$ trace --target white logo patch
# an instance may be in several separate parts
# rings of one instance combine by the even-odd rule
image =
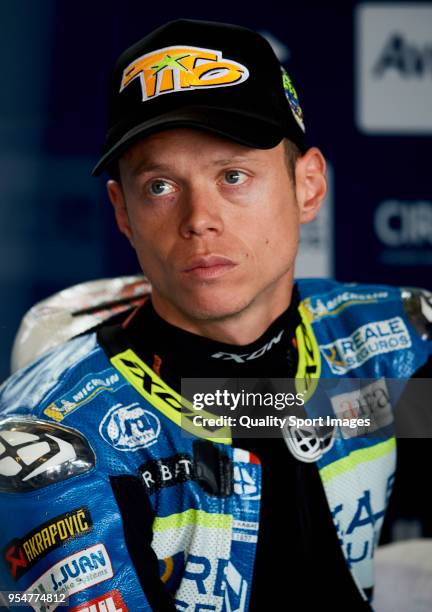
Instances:
[[[339,339],[332,343],[320,346],[321,351],[331,370],[335,374],[341,375],[360,366],[376,355],[409,348],[411,344],[409,333],[403,320],[399,316],[390,319],[369,323],[360,327],[349,336]]]
[[[113,577],[113,571],[110,558],[103,544],[99,544],[82,550],[61,560],[55,564],[43,574],[28,588],[27,593],[38,593],[43,594],[47,593],[64,594],[67,596],[80,592],[106,580]],[[44,604],[47,611],[51,611],[58,607],[60,603]],[[39,610],[41,604],[36,603],[32,606],[35,610]]]
[[[141,448],[145,448],[150,446],[156,442],[160,432],[160,422],[156,415],[140,407],[138,403],[134,403],[126,407],[120,404],[113,407],[105,416],[100,425],[99,430],[100,434],[105,441],[116,449],[122,451],[135,451]]]

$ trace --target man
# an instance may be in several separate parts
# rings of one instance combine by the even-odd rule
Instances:
[[[423,295],[386,287],[342,286],[332,281],[293,282],[300,224],[314,220],[326,192],[325,161],[319,149],[305,147],[302,112],[293,85],[262,36],[243,28],[216,23],[177,20],[159,28],[122,54],[114,68],[110,91],[109,128],[104,153],[93,173],[109,170],[108,192],[120,230],[127,236],[152,287],[151,297],[131,312],[121,315],[53,349],[14,375],[3,387],[0,438],[0,477],[4,589],[33,592],[56,600],[69,596],[69,609],[146,610],[308,610],[326,604],[333,610],[369,610],[373,586],[372,560],[394,475],[394,446],[388,409],[390,392],[380,381],[367,388],[384,399],[377,436],[306,436],[301,428],[281,431],[273,439],[241,438],[237,428],[196,426],[193,409],[181,395],[182,378],[292,378],[307,406],[323,406],[317,380],[351,376],[375,379],[409,377],[428,360],[432,346],[427,334],[421,335]],[[403,308],[407,305],[419,307],[411,321]],[[341,395],[331,395],[335,415]]]

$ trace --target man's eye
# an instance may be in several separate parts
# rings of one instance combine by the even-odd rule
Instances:
[[[171,184],[164,180],[159,179],[157,180],[151,181],[149,185],[148,184],[148,189],[149,193],[153,196],[160,196],[169,194],[173,192],[175,188]]]
[[[231,170],[224,173],[225,182],[231,185],[238,185],[244,183],[247,178],[247,176],[244,172],[237,170]]]

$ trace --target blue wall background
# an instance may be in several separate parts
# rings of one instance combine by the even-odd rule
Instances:
[[[8,374],[11,343],[22,315],[33,303],[58,290],[84,280],[138,271],[133,252],[116,230],[102,180],[90,178],[90,171],[98,156],[105,132],[106,84],[111,64],[124,48],[164,21],[179,17],[210,19],[244,24],[273,37],[298,90],[306,119],[310,143],[321,147],[332,167],[332,229],[334,237],[330,244],[333,268],[328,271],[341,280],[419,285],[432,289],[432,188],[430,163],[432,144],[432,68],[432,2],[419,5],[426,11],[417,22],[426,23],[430,41],[414,24],[398,27],[394,9],[406,5],[415,18],[417,3],[379,3],[389,13],[382,23],[374,19],[374,4],[362,2],[288,2],[282,7],[271,0],[259,5],[221,1],[216,4],[193,2],[184,4],[167,1],[152,8],[151,3],[128,0],[96,2],[57,0],[14,2],[0,1],[0,64],[2,79],[0,87],[0,288],[0,381]],[[414,116],[421,97],[426,116],[421,127],[407,127],[402,107],[399,131],[364,126],[359,118],[362,88],[360,73],[362,36],[371,50],[370,36],[374,37],[378,51],[374,63],[381,62],[381,74],[366,73],[366,79],[389,83],[388,95],[381,97],[382,114],[396,112],[402,98],[398,87],[403,87]],[[369,29],[366,34],[360,23],[365,10]]]

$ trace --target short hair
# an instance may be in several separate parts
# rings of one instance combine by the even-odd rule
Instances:
[[[120,183],[121,181],[120,175],[119,162],[117,158],[116,160],[109,165],[108,165],[106,169],[110,179],[114,180]]]
[[[295,170],[297,161],[302,154],[298,146],[290,140],[286,138],[283,138],[285,159],[288,173],[294,185],[295,185]],[[107,169],[110,179],[114,180],[120,183],[121,181],[118,158],[107,167]]]
[[[285,160],[289,176],[295,186],[295,172],[297,160],[301,157],[302,154],[298,146],[290,140],[285,137],[283,141],[284,145]]]

